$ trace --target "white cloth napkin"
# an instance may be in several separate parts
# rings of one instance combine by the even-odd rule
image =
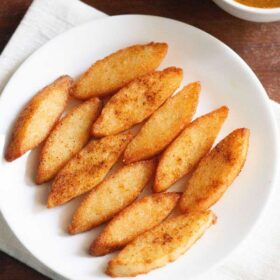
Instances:
[[[76,0],[35,0],[32,4],[13,36],[0,56],[0,92],[10,77],[21,63],[31,54],[50,39],[70,28],[76,25],[92,20],[106,16],[105,14]],[[276,280],[280,279],[280,206],[279,202],[280,192],[280,188],[276,188],[268,206],[261,219],[251,234],[235,252],[221,265],[199,277],[200,280]],[[29,253],[17,239],[9,228],[0,212],[0,249],[10,255],[52,279],[65,279],[43,265]],[[279,127],[280,129],[280,105],[272,101],[271,104],[276,115]]]

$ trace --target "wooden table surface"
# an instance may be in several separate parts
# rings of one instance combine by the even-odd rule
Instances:
[[[250,66],[255,72],[263,84],[271,98],[280,102],[280,22],[272,23],[253,23],[240,20],[229,15],[220,9],[209,0],[133,0],[85,0],[86,3],[110,15],[127,14],[145,14],[162,16],[182,21],[195,26],[213,35],[225,43],[237,52]],[[22,18],[32,1],[30,0],[0,0],[0,52],[2,50]],[[30,268],[24,265],[3,253],[0,252],[0,279],[7,280],[20,280],[25,279],[34,280],[48,279]]]

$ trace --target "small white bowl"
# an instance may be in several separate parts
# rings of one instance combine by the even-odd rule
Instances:
[[[218,6],[224,10],[232,15],[245,20],[256,22],[271,22],[280,20],[280,8],[257,8],[244,5],[237,2],[233,0],[213,0]]]

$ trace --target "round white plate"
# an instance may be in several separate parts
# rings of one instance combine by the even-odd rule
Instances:
[[[197,116],[210,111],[222,105],[227,105],[230,109],[229,116],[217,140],[239,127],[248,127],[251,131],[250,147],[247,161],[240,175],[219,202],[213,208],[218,217],[218,223],[209,229],[200,241],[193,246],[190,251],[173,263],[165,267],[139,277],[137,279],[188,279],[205,271],[226,257],[246,236],[260,215],[272,189],[277,167],[277,142],[276,127],[266,93],[262,86],[254,74],[241,58],[221,42],[202,31],[183,23],[168,19],[149,16],[128,15],[104,18],[75,28],[52,40],[27,59],[10,80],[3,93],[0,106],[1,134],[6,138],[17,115],[27,101],[41,88],[59,76],[66,73],[76,77],[95,61],[119,49],[133,44],[154,41],[163,41],[169,44],[168,54],[160,68],[174,65],[184,68],[184,80],[182,85],[198,80],[203,84]],[[25,247],[40,261],[56,272],[70,279],[100,279],[109,278],[104,273],[107,262],[112,256],[92,257],[87,254],[88,247],[100,228],[86,233],[70,237],[65,230],[78,201],[72,202],[62,207],[48,210],[45,205],[50,185],[36,186],[33,182],[33,176],[36,165],[36,152],[32,152],[11,163],[7,163],[2,156],[1,165],[1,209],[6,220],[15,234]]]

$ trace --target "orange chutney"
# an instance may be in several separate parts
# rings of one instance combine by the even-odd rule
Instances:
[[[235,1],[244,5],[251,6],[251,7],[264,8],[275,8],[280,7],[280,0],[235,0]]]

